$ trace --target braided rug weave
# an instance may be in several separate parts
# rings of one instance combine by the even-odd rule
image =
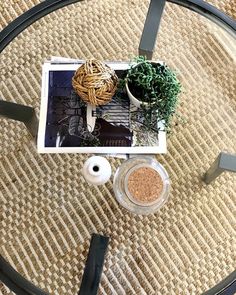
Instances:
[[[184,88],[178,109],[185,122],[176,124],[168,138],[168,154],[156,156],[169,172],[172,183],[172,190],[169,202],[158,213],[147,216],[134,216],[118,205],[112,191],[112,181],[101,187],[89,186],[82,177],[80,170],[88,155],[69,154],[39,155],[23,124],[0,118],[0,253],[24,276],[38,286],[51,294],[66,295],[78,294],[89,246],[91,234],[94,232],[110,236],[110,243],[98,294],[131,295],[199,294],[218,283],[236,268],[236,174],[224,173],[215,182],[208,186],[201,181],[202,176],[221,150],[236,153],[236,41],[213,23],[198,15],[176,5],[167,3],[161,25],[153,59],[163,60],[171,67],[176,69]],[[0,59],[0,97],[6,100],[33,106],[39,114],[40,98],[41,66],[45,58],[52,56],[60,56],[83,59],[94,58],[102,60],[128,60],[138,54],[138,46],[148,7],[149,0],[90,0],[68,6],[49,15],[33,24],[16,38],[2,53]],[[40,0],[2,0],[0,4],[0,30],[19,15],[40,2]],[[211,0],[213,4],[236,19],[236,2],[232,0]],[[122,160],[109,158],[114,172]],[[0,294],[13,294],[4,286],[0,284]]]

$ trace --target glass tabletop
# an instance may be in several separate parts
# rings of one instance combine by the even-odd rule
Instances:
[[[38,154],[35,143],[22,123],[1,118],[0,135],[0,201],[0,254],[23,276],[50,294],[78,294],[92,233],[98,233],[111,237],[98,294],[199,294],[214,286],[235,270],[236,246],[235,218],[236,202],[236,174],[226,172],[207,186],[201,178],[221,151],[235,153],[236,141],[236,39],[218,25],[204,17],[179,5],[168,2],[165,6],[153,55],[153,60],[161,60],[175,70],[183,86],[178,108],[167,143],[168,154],[155,156],[168,172],[172,183],[170,199],[158,213],[145,216],[131,214],[116,203],[111,180],[106,184],[98,187],[87,184],[81,174],[82,165],[89,155],[69,154]],[[72,4],[44,16],[20,33],[1,53],[0,66],[0,97],[4,100],[34,107],[38,116],[40,107],[42,63],[51,56],[58,56],[82,59],[95,58],[106,61],[128,61],[138,55],[138,48],[150,1],[125,1],[91,0]],[[19,15],[42,1],[22,1],[0,3],[1,14],[0,23],[2,29]],[[236,5],[231,1],[210,1],[234,19]],[[113,172],[121,165],[122,160],[109,157]],[[3,285],[0,289],[4,294],[14,294]]]

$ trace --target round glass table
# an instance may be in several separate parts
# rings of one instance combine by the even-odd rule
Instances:
[[[178,109],[181,120],[174,119],[172,130],[168,137],[168,153],[164,155],[159,154],[155,157],[168,171],[172,184],[170,199],[158,213],[145,216],[131,214],[120,206],[115,199],[111,181],[98,187],[87,184],[81,174],[81,168],[88,155],[76,154],[38,154],[32,135],[36,135],[35,127],[37,123],[34,116],[24,117],[23,110],[6,115],[0,121],[0,201],[0,280],[0,294],[54,294],[77,294],[80,288],[92,233],[110,236],[110,240],[99,287],[99,294],[202,294],[233,294],[236,290],[236,262],[236,182],[235,165],[236,135],[236,29],[236,5],[234,1],[210,0],[214,7],[200,0],[158,1],[150,1],[144,0],[52,1],[48,0],[18,1],[10,0],[0,4],[0,52],[0,100],[30,106],[39,114],[42,64],[47,57],[56,56],[84,59],[93,57],[102,60],[128,61],[138,54],[138,49],[154,60],[162,60],[175,70],[183,86]],[[215,174],[227,170],[207,185],[202,178],[210,166]],[[123,160],[108,157],[114,172]],[[219,155],[230,156],[223,167]],[[158,8],[158,12],[154,15],[150,12]],[[13,268],[23,277],[18,277]],[[154,37],[158,29],[157,42]],[[149,4],[154,6],[148,12]]]

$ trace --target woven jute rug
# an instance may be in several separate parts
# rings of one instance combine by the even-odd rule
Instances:
[[[236,153],[236,41],[213,23],[194,13],[173,4],[167,4],[162,22],[153,59],[163,60],[176,70],[183,85],[183,89],[178,110],[183,122],[176,120],[168,139],[168,154],[156,156],[169,172],[172,183],[172,189],[169,202],[158,213],[147,216],[132,215],[117,204],[112,188],[112,181],[101,187],[89,186],[82,177],[80,170],[88,155],[69,154],[40,155],[22,123],[0,119],[0,253],[24,276],[38,286],[51,294],[76,294],[79,290],[92,232],[103,234],[111,238],[100,287],[99,294],[199,294],[218,283],[236,268],[236,175],[225,173],[209,186],[200,179],[221,150]],[[39,113],[40,99],[41,66],[45,58],[53,55],[84,59],[93,57],[104,60],[128,60],[138,54],[138,46],[149,2],[145,0],[91,0],[71,5],[51,14],[36,22],[16,38],[1,54],[0,65],[0,98],[33,106]],[[4,27],[24,11],[37,4],[41,0],[9,0],[0,2],[0,28]],[[236,2],[232,0],[216,0],[211,2],[236,19]],[[123,161],[109,158],[114,171]],[[2,285],[0,294],[13,294]]]

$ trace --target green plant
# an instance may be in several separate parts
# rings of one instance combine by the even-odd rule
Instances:
[[[139,57],[135,59],[136,63],[131,66],[127,73],[125,80],[128,84],[130,91],[138,100],[142,101],[141,106],[143,110],[144,120],[144,125],[152,129],[157,128],[157,121],[164,120],[166,128],[168,129],[170,125],[170,120],[175,112],[179,94],[181,90],[181,85],[176,76],[175,72],[166,65],[158,63],[152,63],[143,57]]]

